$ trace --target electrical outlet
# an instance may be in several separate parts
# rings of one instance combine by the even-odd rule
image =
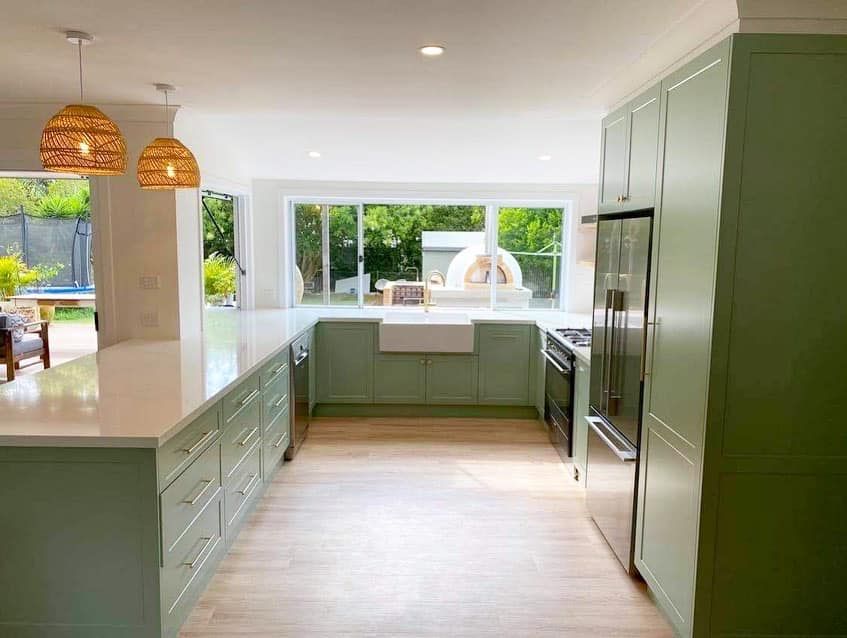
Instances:
[[[141,312],[140,316],[140,320],[142,327],[159,327],[159,317],[157,311],[153,310],[154,311],[145,311]]]
[[[143,275],[139,277],[139,288],[143,290],[161,289],[161,283],[159,275]]]

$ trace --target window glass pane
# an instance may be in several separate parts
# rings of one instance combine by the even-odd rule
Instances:
[[[496,306],[500,308],[558,308],[561,291],[560,273],[563,254],[562,248],[563,208],[536,208],[512,207],[499,209],[498,224],[498,256]]]
[[[365,305],[420,305],[423,298],[423,281],[426,274],[435,271],[444,275],[445,284],[432,287],[432,302],[439,306],[487,307],[489,303],[489,289],[484,282],[466,282],[466,276],[477,259],[485,254],[485,208],[481,206],[448,205],[366,204],[364,211],[364,249]]]
[[[295,224],[295,259],[297,271],[294,275],[295,303],[300,304],[324,304],[322,278],[322,206],[314,204],[296,204],[294,208]]]
[[[334,305],[358,305],[358,268],[357,264],[358,248],[358,215],[356,206],[328,206],[329,274],[329,304]]]
[[[357,207],[313,204],[296,204],[294,208],[295,222],[295,256],[297,271],[294,275],[295,301],[298,305],[358,305],[357,228]]]
[[[235,257],[235,207],[233,198],[227,198],[204,194],[202,198],[203,240],[203,270],[204,294],[207,305],[229,307],[236,307],[238,280],[238,272]]]

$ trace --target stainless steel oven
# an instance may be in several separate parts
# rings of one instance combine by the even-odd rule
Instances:
[[[548,333],[547,346],[542,352],[546,360],[545,381],[545,417],[551,442],[563,460],[569,459],[572,454],[572,436],[574,357],[571,351]]]

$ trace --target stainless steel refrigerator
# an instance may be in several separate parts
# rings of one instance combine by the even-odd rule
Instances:
[[[618,218],[599,218],[598,223],[591,357],[590,414],[586,419],[588,423],[588,455],[586,471],[586,497],[590,513],[612,549],[628,572],[635,573],[633,558],[635,495],[639,447],[645,344],[645,333],[649,279],[652,226],[652,210],[643,216]]]

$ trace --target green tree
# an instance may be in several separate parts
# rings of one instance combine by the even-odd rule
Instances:
[[[234,201],[226,200],[215,197],[204,196],[202,200],[205,207],[202,212],[203,224],[204,258],[208,258],[215,253],[228,256],[234,255],[235,246],[234,235]],[[205,208],[209,211],[222,232],[223,237],[216,228],[214,223],[210,220]]]

